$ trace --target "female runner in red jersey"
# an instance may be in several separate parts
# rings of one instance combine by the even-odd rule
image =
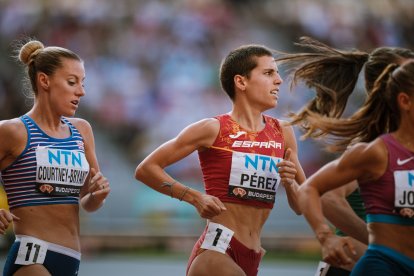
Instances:
[[[282,82],[274,57],[269,49],[260,45],[244,45],[230,52],[222,62],[220,70],[221,85],[232,101],[232,109],[229,113],[202,120],[188,126],[176,137],[160,146],[141,162],[136,169],[135,177],[155,190],[193,205],[201,217],[207,219],[207,224],[204,232],[194,247],[187,268],[187,275],[257,275],[260,261],[264,251],[261,245],[261,231],[273,207],[277,188],[280,183],[284,186],[290,206],[299,215],[299,210],[296,201],[296,192],[299,184],[305,180],[305,175],[298,160],[296,140],[292,127],[278,120],[262,113],[267,110],[276,107],[279,95],[279,88]],[[205,194],[181,184],[165,172],[166,167],[184,158],[196,150],[198,151],[205,187]]]

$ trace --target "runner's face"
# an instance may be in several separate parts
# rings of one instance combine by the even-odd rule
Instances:
[[[55,111],[61,116],[66,116],[70,117],[74,115],[79,105],[81,97],[85,95],[84,84],[85,72],[83,63],[77,60],[69,59],[63,59],[61,68],[57,69],[53,75],[49,77],[50,83],[50,92],[51,102]]]
[[[266,110],[275,107],[277,104],[279,93],[279,87],[283,81],[279,74],[277,66],[275,61],[273,57],[269,56],[263,56],[257,58],[257,66],[250,72],[250,77],[247,81],[247,86],[246,93],[248,93],[249,99],[251,104],[257,105],[260,110]]]

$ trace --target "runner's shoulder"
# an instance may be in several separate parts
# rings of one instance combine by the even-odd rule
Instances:
[[[0,121],[0,136],[3,137],[7,137],[7,139],[16,137],[20,136],[21,133],[25,131],[25,127],[23,122],[18,118],[12,118],[14,119],[4,120]],[[2,141],[4,141],[3,138]]]

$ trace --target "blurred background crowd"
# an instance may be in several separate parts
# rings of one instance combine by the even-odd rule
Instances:
[[[184,126],[201,119],[230,111],[230,101],[219,88],[218,72],[221,59],[232,49],[243,44],[258,43],[280,51],[297,51],[293,43],[305,34],[342,49],[356,48],[367,51],[382,45],[414,48],[414,1],[410,0],[212,0],[120,0],[116,1],[104,0],[0,0],[0,119],[8,119],[25,113],[31,107],[30,92],[23,81],[23,71],[14,57],[17,44],[27,37],[39,39],[46,45],[55,45],[68,48],[79,54],[85,62],[86,74],[86,94],[77,115],[90,121],[94,128],[98,157],[103,171],[110,180],[112,192],[104,208],[94,214],[82,214],[82,229],[86,247],[103,249],[120,246],[155,245],[164,248],[189,249],[205,224],[192,207],[156,193],[134,179],[134,167],[157,146],[176,135]],[[303,217],[297,217],[289,209],[281,188],[272,215],[264,230],[265,246],[306,247],[306,243],[294,244],[299,238],[313,237]],[[312,94],[302,86],[290,92],[287,78],[281,92],[278,107],[268,113],[282,119],[291,111],[297,111]],[[175,178],[196,189],[202,190],[203,186],[197,156],[194,154],[168,169]],[[298,140],[301,133],[297,132],[300,159],[308,176],[333,156],[323,153],[321,144]],[[357,97],[354,104],[358,104],[362,97]]]

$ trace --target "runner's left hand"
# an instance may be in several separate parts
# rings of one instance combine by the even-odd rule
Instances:
[[[279,174],[281,178],[281,182],[284,186],[293,184],[297,172],[295,162],[294,164],[291,160],[291,156],[292,150],[289,148],[287,148],[285,153],[284,160],[278,163],[277,166],[279,169]]]
[[[91,168],[91,176],[89,188],[89,193],[91,193],[92,197],[97,199],[98,200],[102,201],[109,195],[110,191],[109,182],[106,177],[104,177],[102,173],[100,171],[96,172],[95,168]]]

